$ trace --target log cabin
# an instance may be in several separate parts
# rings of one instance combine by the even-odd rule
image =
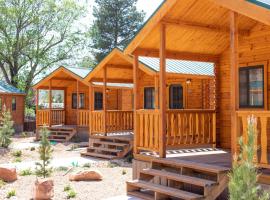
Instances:
[[[224,190],[227,186],[228,180],[227,174],[231,167],[233,155],[239,151],[238,140],[241,135],[247,142],[247,118],[251,115],[257,117],[258,136],[256,145],[260,146],[255,159],[262,174],[259,178],[259,182],[269,184],[269,175],[265,169],[269,169],[269,120],[270,116],[269,107],[269,86],[270,14],[269,5],[259,0],[202,0],[198,1],[190,0],[166,0],[160,6],[125,49],[125,54],[133,56],[134,62],[133,72],[134,86],[134,149],[133,176],[134,180],[127,183],[127,190],[128,194],[144,199],[164,199],[168,198],[185,199],[216,199]],[[168,59],[213,63],[215,70],[215,101],[215,105],[212,109],[201,108],[194,110],[174,110],[172,113],[168,106],[169,93],[167,89],[167,85],[170,79],[166,72]],[[158,96],[158,107],[153,111],[142,109],[140,92],[141,88],[140,83],[139,62],[141,57],[157,57],[160,66],[159,78],[156,84],[159,91]],[[185,149],[179,149],[179,144],[185,144]],[[203,146],[207,144],[213,148]]]
[[[20,133],[23,131],[24,127],[24,115],[25,97],[25,93],[24,93],[20,90],[2,81],[0,81],[0,113],[5,109],[11,113],[13,122],[14,122],[14,128],[16,133]]]
[[[127,55],[124,55],[122,51],[118,49],[114,49],[111,53],[106,56],[85,79],[86,84],[91,84],[102,81],[103,87],[103,96],[106,96],[103,100],[102,110],[96,110],[90,107],[90,134],[89,147],[86,152],[82,152],[82,156],[93,156],[112,159],[115,158],[115,151],[118,150],[117,157],[122,157],[128,153],[132,148],[133,138],[133,106],[132,102],[133,98],[133,92],[129,90],[122,90],[124,104],[132,106],[117,107],[117,110],[112,110],[106,105],[110,98],[107,94],[108,92],[107,87],[108,83],[129,84],[133,84],[133,58]],[[168,98],[167,105],[172,110],[176,108],[183,110],[188,109],[213,109],[215,105],[215,84],[213,63],[205,62],[194,62],[173,60],[171,58],[167,63],[168,67],[166,73],[169,78],[168,84],[166,88],[171,97]],[[139,89],[137,93],[139,97],[140,107],[145,109],[149,112],[154,112],[155,108],[158,108],[158,97],[159,59],[148,57],[141,57],[138,64],[139,70]],[[124,147],[125,151],[118,151],[123,148],[121,142],[126,142],[130,143]],[[91,100],[96,96],[90,87]],[[111,144],[113,142],[118,143],[119,146]],[[102,145],[105,141],[110,143]],[[102,132],[103,136],[99,136]],[[118,133],[118,135],[111,133]]]
[[[81,141],[87,141],[89,137],[89,113],[90,107],[94,107],[97,111],[102,109],[102,84],[97,83],[93,83],[93,92],[96,94],[94,99],[90,99],[89,90],[90,85],[83,80],[91,72],[91,68],[66,67],[61,66],[50,73],[33,86],[36,91],[36,120],[37,132],[36,137],[39,138],[38,130],[43,126],[46,126],[51,132],[50,139],[59,142],[68,141],[74,137],[74,136]],[[123,107],[125,106],[130,108],[130,103],[122,105],[120,101],[123,97],[121,91],[132,91],[130,85],[109,84],[107,90],[108,99],[107,104],[108,108],[114,110],[119,107]]]

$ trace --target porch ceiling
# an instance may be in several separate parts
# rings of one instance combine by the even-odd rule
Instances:
[[[137,51],[139,55],[147,54],[148,56],[152,53],[151,57],[159,49],[160,43],[160,24],[166,24],[166,50],[171,53],[167,53],[168,57],[178,55],[185,54],[183,59],[192,59],[193,56],[197,60],[203,60],[202,57],[211,57],[218,56],[228,48],[230,43],[229,22],[229,18],[230,10],[224,7],[222,7],[214,0],[185,0],[177,1],[174,0],[170,1],[166,1],[152,18],[151,18],[125,50],[126,53],[131,54]],[[243,15],[239,15],[239,30],[240,38],[248,36],[250,31],[258,22]]]

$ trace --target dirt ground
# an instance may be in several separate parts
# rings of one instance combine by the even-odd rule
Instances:
[[[132,172],[131,164],[121,160],[110,162],[104,160],[94,159],[90,159],[87,167],[77,163],[71,167],[74,169],[66,175],[65,174],[71,166],[64,166],[60,168],[67,168],[59,170],[59,167],[55,167],[54,173],[51,177],[54,182],[54,200],[58,200],[67,199],[67,192],[64,192],[64,186],[70,185],[76,194],[75,200],[99,200],[126,194],[126,181],[131,180]],[[39,160],[39,156],[37,151],[38,147],[38,143],[33,142],[34,138],[14,138],[11,147],[9,151],[0,150],[0,166],[4,164],[14,165],[27,163]],[[14,190],[16,191],[16,196],[9,199],[24,200],[28,200],[32,198],[33,190],[33,186],[36,179],[36,175],[23,176],[19,175],[18,180],[13,183],[9,183],[2,186],[0,185],[0,200],[8,199],[6,197],[9,191]],[[68,180],[69,174],[75,171],[84,169],[88,169],[90,163],[90,169],[97,169],[103,174],[103,181],[83,182],[71,182]],[[80,159],[80,151],[73,147],[78,147],[78,144],[69,143],[67,144],[54,144],[53,147],[54,150],[53,155],[53,159],[57,161],[57,160],[65,158],[76,158]],[[20,158],[21,162],[16,163],[16,157],[12,154],[19,150],[23,152]],[[17,169],[18,173],[22,173],[23,169]],[[34,171],[34,166],[32,165],[31,170]]]

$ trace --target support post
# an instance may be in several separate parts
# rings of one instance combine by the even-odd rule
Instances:
[[[134,121],[133,119],[134,127],[134,143],[133,152],[134,154],[138,154],[139,152],[137,148],[137,147],[139,144],[138,138],[137,121],[137,117],[136,112],[139,108],[138,103],[138,76],[139,62],[138,55],[136,55],[134,56],[133,71],[133,83],[134,87],[133,91],[134,111]]]
[[[37,89],[36,92],[36,140],[39,140],[39,135],[38,124],[39,119],[40,121],[38,113],[39,97],[39,89]]]
[[[77,95],[77,101],[76,112],[77,124],[77,128],[79,124],[79,100],[80,102],[79,95],[79,82],[77,79],[76,84],[76,95],[77,93],[76,97]]]
[[[159,107],[159,80],[158,75],[155,75],[155,81],[154,79],[155,83],[155,109],[158,109]]]
[[[49,127],[53,126],[52,125],[52,81],[50,78],[49,85]]]
[[[92,109],[93,111],[92,107],[93,109],[92,104],[93,102],[92,97],[92,93],[93,89],[92,84],[90,81],[89,90],[89,135],[91,136],[92,135],[91,130],[91,126],[92,122],[91,124],[92,120]]]
[[[160,31],[160,57],[160,69],[159,73],[160,89],[159,95],[160,105],[160,124],[159,143],[159,156],[163,158],[167,157],[166,156],[166,26],[165,24],[161,24]]]
[[[106,120],[107,110],[106,106],[107,100],[106,89],[107,91],[107,70],[106,66],[104,66],[103,75],[103,109],[104,117],[103,115],[104,127],[104,133],[106,137],[107,133],[107,125]]]
[[[237,154],[237,122],[236,109],[237,111],[239,105],[238,90],[238,74],[239,76],[238,67],[239,60],[238,47],[238,14],[232,11],[230,13],[230,65],[231,63],[230,70],[230,94],[231,124],[231,149],[232,155],[233,157],[236,152]]]

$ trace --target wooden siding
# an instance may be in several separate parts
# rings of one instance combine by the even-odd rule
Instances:
[[[229,50],[224,52],[221,56],[220,60],[220,64],[218,67],[218,92],[218,117],[219,121],[218,128],[217,137],[222,148],[231,148],[231,135],[230,124],[231,122],[230,115],[230,63]],[[270,27],[260,24],[258,24],[251,32],[249,37],[240,38],[239,43],[239,65],[242,66],[261,64],[267,63],[267,85],[270,89],[270,75],[269,77],[270,70],[269,66],[270,54]],[[269,89],[267,91],[267,102],[265,102],[269,109],[270,104],[269,97]]]
[[[197,78],[191,79],[191,83],[187,85],[185,81],[189,78],[180,77],[177,75],[169,75],[167,76],[166,87],[166,93],[167,101],[166,106],[168,110],[169,94],[169,86],[173,84],[180,84],[183,86],[184,100],[184,108],[187,109],[214,109],[215,107],[215,93],[214,78],[212,79],[203,79]],[[155,87],[155,82],[154,77],[147,74],[140,70],[139,73],[138,91],[139,99],[139,109],[143,109],[144,105],[144,88],[147,87]]]
[[[0,98],[2,98],[2,106],[4,106],[5,105],[8,111],[9,110],[11,112],[13,121],[14,121],[14,126],[17,132],[19,132],[23,131],[24,117],[24,108],[25,102],[24,104],[25,98],[25,96],[24,95],[8,94],[0,94]],[[16,99],[16,111],[12,111],[12,98],[15,97]]]

